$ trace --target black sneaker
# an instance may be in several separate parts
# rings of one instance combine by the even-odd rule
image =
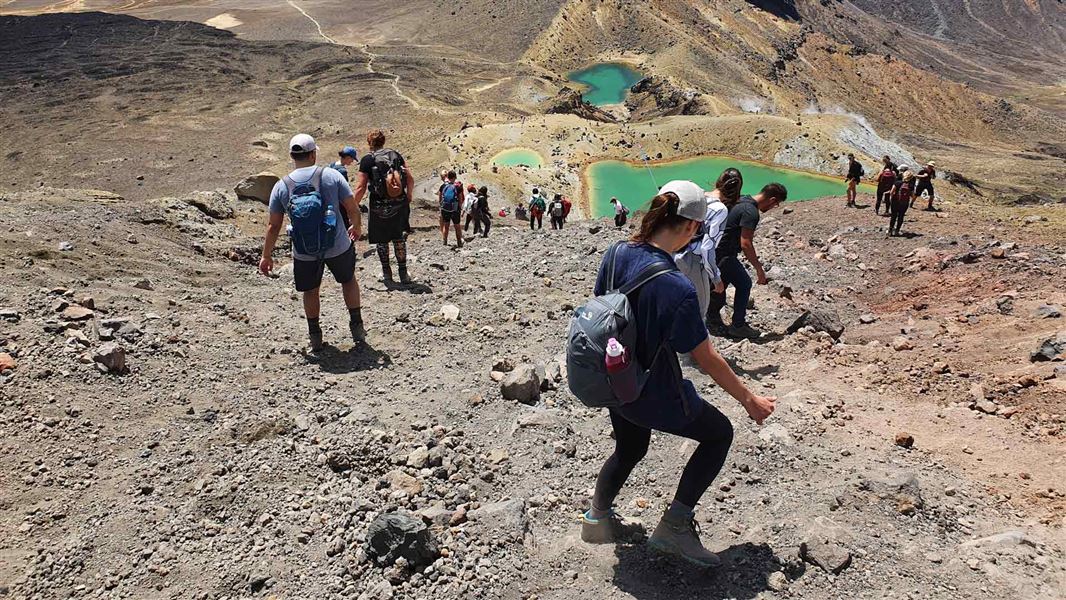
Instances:
[[[366,336],[366,331],[364,327],[363,323],[350,323],[350,331],[352,336],[353,342],[357,343],[361,343],[365,342]]]
[[[309,348],[311,352],[318,352],[322,350],[324,346],[323,335],[322,331],[315,332],[309,333]]]
[[[762,336],[762,332],[746,324],[738,326],[730,326],[727,330],[727,334],[731,337],[741,339],[757,339]]]
[[[709,334],[718,337],[724,337],[727,333],[727,327],[724,322],[718,321],[707,321],[706,326]]]

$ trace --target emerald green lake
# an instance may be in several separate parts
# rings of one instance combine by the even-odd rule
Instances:
[[[586,172],[587,195],[592,217],[613,216],[614,210],[609,200],[614,196],[632,210],[645,209],[659,187],[672,180],[691,180],[710,192],[721,172],[728,167],[739,168],[744,178],[744,193],[754,195],[767,183],[776,182],[783,184],[789,191],[789,200],[806,200],[828,196],[843,195],[847,189],[842,178],[833,178],[721,156],[711,157],[700,157],[645,166],[616,160],[598,161],[588,166]]]
[[[571,81],[581,84],[587,88],[582,95],[583,99],[593,105],[599,106],[622,103],[630,87],[642,80],[642,75],[629,67],[618,63],[600,63],[568,74],[567,78]]]
[[[535,168],[539,168],[543,166],[543,160],[540,154],[533,150],[524,148],[513,148],[501,152],[494,156],[491,160],[492,165],[505,166],[523,166]]]

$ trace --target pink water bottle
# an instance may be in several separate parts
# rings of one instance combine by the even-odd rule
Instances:
[[[605,355],[605,364],[612,390],[622,404],[627,404],[636,400],[639,394],[638,369],[634,368],[633,361],[630,353],[616,338],[610,338],[607,343]]]

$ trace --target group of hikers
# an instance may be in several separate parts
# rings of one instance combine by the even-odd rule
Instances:
[[[905,214],[923,194],[927,196],[927,205],[924,210],[934,212],[935,193],[933,184],[937,174],[935,162],[929,161],[915,173],[906,165],[898,165],[887,155],[882,158],[882,167],[875,177],[877,187],[875,197],[875,214],[880,214],[882,203],[885,207],[885,215],[890,217],[888,237],[900,236]],[[857,187],[866,172],[862,165],[853,154],[848,154],[848,170],[845,179],[847,184],[846,207],[856,207]]]
[[[789,191],[779,183],[766,184],[755,196],[742,195],[743,175],[737,168],[724,169],[709,192],[690,181],[671,181],[658,190],[629,239],[612,245],[602,258],[593,291],[597,300],[575,310],[567,350],[570,389],[583,403],[608,408],[615,449],[600,468],[589,509],[581,518],[581,538],[592,543],[611,543],[626,535],[627,524],[612,508],[618,493],[637,463],[646,455],[653,429],[691,439],[698,443],[682,473],[673,498],[648,541],[653,548],[706,568],[720,565],[720,558],[703,546],[695,520],[695,507],[721,470],[733,440],[733,427],[727,415],[701,398],[692,382],[683,378],[678,355],[685,355],[743,407],[751,419],[760,424],[774,412],[776,398],[758,395],[747,388],[712,345],[712,334],[754,339],[762,335],[745,320],[753,282],[739,257],[742,253],[755,271],[757,284],[769,283],[753,241],[762,215],[786,201]],[[345,147],[331,168],[317,167],[317,147],[310,135],[298,134],[288,144],[295,169],[274,186],[269,203],[269,221],[259,270],[266,275],[274,268],[272,254],[287,215],[292,246],[295,288],[302,293],[311,351],[323,348],[318,289],[326,267],[341,286],[354,342],[365,340],[359,286],[354,273],[356,257],[353,244],[364,234],[360,202],[368,195],[367,238],[376,246],[385,281],[392,281],[389,247],[394,251],[400,282],[410,282],[405,253],[415,181],[401,154],[385,147],[385,134],[375,130],[367,135],[369,152],[359,160],[355,148]],[[444,171],[438,194],[441,232],[446,246],[449,228],[454,228],[457,247],[464,242],[459,227],[463,215],[486,237],[492,222],[486,187],[463,186],[454,171]],[[878,199],[888,205],[897,234],[903,211],[896,204],[928,188],[932,204],[931,179],[936,175],[931,162],[918,176],[886,159]],[[589,309],[610,315],[603,321],[616,328],[628,327],[627,348],[614,338],[575,349],[574,337]],[[605,402],[591,401],[578,372],[597,374],[614,391],[614,374],[623,372],[636,364],[639,384]],[[516,208],[528,213],[530,228],[542,227],[541,218],[548,212],[554,228],[562,228],[570,208],[559,194],[549,203],[537,188],[528,203]],[[633,318],[619,321],[605,297],[625,297],[624,311]],[[726,326],[722,317],[728,285],[735,289],[731,322]],[[629,210],[614,198],[616,227],[624,227]],[[595,360],[571,366],[571,351],[596,354]],[[346,170],[358,161],[358,172],[353,191]]]
[[[518,205],[515,209],[515,216],[520,220],[528,219],[530,230],[543,229],[543,217],[546,213],[549,217],[552,230],[561,230],[569,216],[572,208],[572,203],[569,198],[561,194],[555,194],[550,202],[539,188],[533,188],[531,197],[526,205]]]

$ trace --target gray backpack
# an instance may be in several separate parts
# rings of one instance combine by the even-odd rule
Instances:
[[[607,292],[575,310],[571,320],[566,349],[568,384],[571,392],[585,405],[591,407],[617,407],[626,403],[617,396],[612,388],[606,366],[606,346],[609,338],[615,338],[632,353],[635,362],[636,337],[635,318],[628,295],[653,279],[678,269],[666,262],[655,263],[644,268],[631,282],[620,288],[615,289],[615,259],[618,249],[625,242],[618,242],[609,249],[603,261],[607,264]],[[638,387],[642,388],[648,377],[648,369],[638,368]],[[652,361],[653,366],[663,348],[661,344]]]

